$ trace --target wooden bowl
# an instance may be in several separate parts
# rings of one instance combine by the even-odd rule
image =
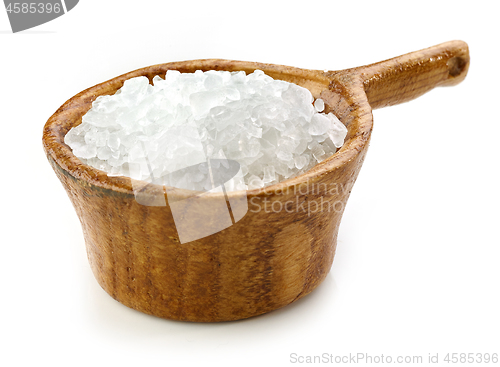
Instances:
[[[46,124],[43,133],[43,143],[47,158],[71,199],[82,225],[90,265],[99,284],[115,299],[127,306],[145,313],[168,319],[208,322],[242,319],[262,314],[284,306],[307,295],[323,281],[330,270],[335,253],[337,236],[343,210],[366,154],[372,129],[372,109],[392,105],[411,100],[437,86],[455,85],[465,78],[469,64],[468,45],[460,41],[452,41],[375,64],[341,71],[318,71],[261,63],[211,59],[176,62],[151,66],[127,73],[81,92],[62,105]],[[188,73],[201,70],[253,71],[258,68],[274,78],[292,82],[309,89],[315,98],[322,98],[325,102],[325,112],[332,112],[349,128],[345,143],[338,152],[302,175],[262,189],[228,192],[228,200],[245,200],[249,211],[237,222],[221,231],[193,241],[180,243],[170,205],[150,206],[138,204],[133,189],[142,183],[123,177],[108,177],[106,173],[82,163],[64,142],[64,136],[73,127],[78,125],[96,97],[115,93],[127,79],[139,76],[163,76],[170,68]],[[214,209],[222,194],[202,194],[166,187],[170,199],[183,200],[190,198],[198,205],[188,222],[193,233],[207,221],[207,212],[215,224],[223,213]],[[151,196],[164,192],[162,187],[146,185]]]

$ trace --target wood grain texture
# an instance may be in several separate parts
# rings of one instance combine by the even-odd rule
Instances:
[[[464,79],[468,66],[467,45],[456,41],[373,65],[341,71],[326,72],[259,63],[224,60],[198,60],[155,65],[128,73],[83,91],[65,103],[46,123],[43,134],[43,143],[48,160],[67,192],[81,222],[91,268],[99,284],[117,301],[142,312],[168,319],[207,322],[243,319],[265,313],[284,306],[308,294],[322,282],[330,270],[335,252],[337,235],[343,211],[366,154],[372,129],[371,105],[379,107],[407,101],[438,85],[450,85]],[[302,175],[263,189],[228,193],[229,199],[247,200],[249,211],[239,222],[217,233],[188,243],[180,243],[170,206],[143,206],[135,200],[132,180],[124,177],[112,177],[79,161],[64,142],[64,137],[69,129],[81,123],[81,119],[97,96],[114,93],[131,77],[143,75],[151,79],[157,75],[163,76],[169,68],[189,73],[198,70],[243,70],[247,72],[260,69],[274,78],[289,81],[308,88],[315,98],[325,99],[326,112],[334,112],[349,129],[344,146],[335,154]],[[182,200],[189,198],[196,200],[199,210],[191,219],[195,223],[203,223],[203,213],[213,207],[222,194],[203,195],[175,188],[167,188],[169,199]],[[148,185],[145,190],[151,195],[163,192],[163,187]]]
[[[364,67],[354,71],[359,73],[363,79],[367,96],[372,109],[398,104],[411,100],[438,86],[452,86],[461,82],[466,77],[470,61],[468,48],[467,44],[461,41],[452,41],[443,44]]]

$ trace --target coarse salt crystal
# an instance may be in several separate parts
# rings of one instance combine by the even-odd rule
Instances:
[[[187,73],[169,70],[164,77],[154,76],[152,86],[147,77],[138,77],[126,80],[122,88],[113,95],[98,96],[89,111],[83,116],[81,125],[70,130],[65,137],[65,142],[84,163],[105,171],[111,176],[128,176],[136,179],[149,181],[153,178],[168,185],[196,190],[211,189],[210,174],[206,163],[210,161],[219,168],[225,159],[239,162],[242,181],[228,183],[226,190],[234,190],[260,188],[303,173],[332,154],[342,146],[348,131],[333,113],[324,114],[325,104],[322,99],[314,99],[310,91],[295,84],[273,79],[260,70],[247,75],[243,72],[214,71]],[[197,167],[196,171],[185,169],[189,167]]]

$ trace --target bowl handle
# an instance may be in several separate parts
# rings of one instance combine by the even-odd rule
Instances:
[[[369,103],[373,109],[399,104],[413,99],[438,86],[451,86],[460,83],[466,76],[470,62],[468,46],[464,41],[450,41],[425,49],[366,66],[360,67],[354,70],[361,76]]]

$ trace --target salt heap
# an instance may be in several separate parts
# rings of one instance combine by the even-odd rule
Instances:
[[[348,130],[333,113],[323,114],[324,102],[320,99],[315,100],[308,90],[297,85],[269,77],[259,70],[248,75],[244,72],[213,71],[188,73],[169,70],[164,79],[158,76],[154,77],[152,86],[147,77],[138,77],[127,80],[114,95],[100,96],[93,102],[92,107],[83,117],[81,124],[71,129],[65,137],[65,143],[72,148],[74,154],[88,165],[107,172],[109,176],[126,176],[141,180],[196,190],[210,190],[211,186],[205,163],[210,159],[238,161],[241,168],[240,175],[245,182],[237,182],[226,190],[234,190],[259,188],[299,175],[336,152],[342,146]],[[196,165],[200,167],[196,170],[182,170]],[[174,172],[184,172],[181,176]]]

